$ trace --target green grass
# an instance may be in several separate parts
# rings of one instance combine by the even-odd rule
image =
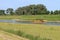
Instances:
[[[6,15],[8,16],[0,16],[0,19],[26,19],[24,20],[28,19],[27,20],[39,19],[45,19],[51,21],[55,21],[53,20],[57,21],[55,20],[60,20],[60,15],[22,15],[18,16],[14,15],[13,16],[9,15],[10,16]]]
[[[28,40],[28,39],[15,35],[11,33],[10,33],[0,30],[0,40]]]
[[[3,30],[11,30],[17,32],[18,31],[24,32],[24,34],[29,34],[35,36],[36,37],[36,36],[39,37],[45,40],[45,39],[51,39],[51,40],[60,40],[60,26],[49,26],[49,25],[41,25],[41,24],[11,24],[11,23],[0,23],[0,28],[2,28]],[[44,38],[46,38],[44,39]]]
[[[41,37],[37,35],[38,36],[31,35],[33,34],[25,33],[25,32],[18,29],[15,29],[15,26],[14,29],[13,29],[6,27],[7,28],[0,27],[0,31],[1,30],[11,33],[18,35],[22,37],[27,38],[31,40],[49,40],[49,38],[44,38],[46,37],[42,38]],[[5,24],[6,24],[6,23],[5,22]],[[2,25],[2,24],[1,23],[1,25]],[[9,25],[10,27],[10,24]],[[8,26],[8,25],[7,24],[7,26]],[[12,26],[12,25],[11,24],[11,26]]]

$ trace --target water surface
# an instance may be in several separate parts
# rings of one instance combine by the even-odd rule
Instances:
[[[34,24],[34,23],[27,21],[22,21],[10,20],[0,20],[0,22],[12,23],[23,24]],[[43,23],[45,25],[60,25],[60,22],[55,22],[52,21]]]

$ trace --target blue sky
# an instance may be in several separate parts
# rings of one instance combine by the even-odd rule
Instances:
[[[60,1],[60,0],[0,0],[0,9],[4,9],[11,8],[15,9],[22,6],[26,6],[32,4],[44,4],[47,8],[49,10],[57,10],[55,9],[59,10],[60,8],[60,3],[59,5]]]

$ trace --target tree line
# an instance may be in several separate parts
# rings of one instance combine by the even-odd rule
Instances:
[[[0,10],[0,15],[56,15],[60,14],[60,10],[50,11],[47,9],[45,5],[41,4],[37,4],[37,5],[34,4],[32,5],[22,7],[18,7],[15,11],[13,8],[8,8],[5,10]]]

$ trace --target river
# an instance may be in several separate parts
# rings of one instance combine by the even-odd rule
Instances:
[[[26,21],[27,22],[23,21],[18,22],[15,20],[0,20],[0,22],[11,23],[22,24],[34,24],[34,23]],[[45,25],[59,25],[60,27],[60,22],[55,22],[52,21],[43,23]]]

